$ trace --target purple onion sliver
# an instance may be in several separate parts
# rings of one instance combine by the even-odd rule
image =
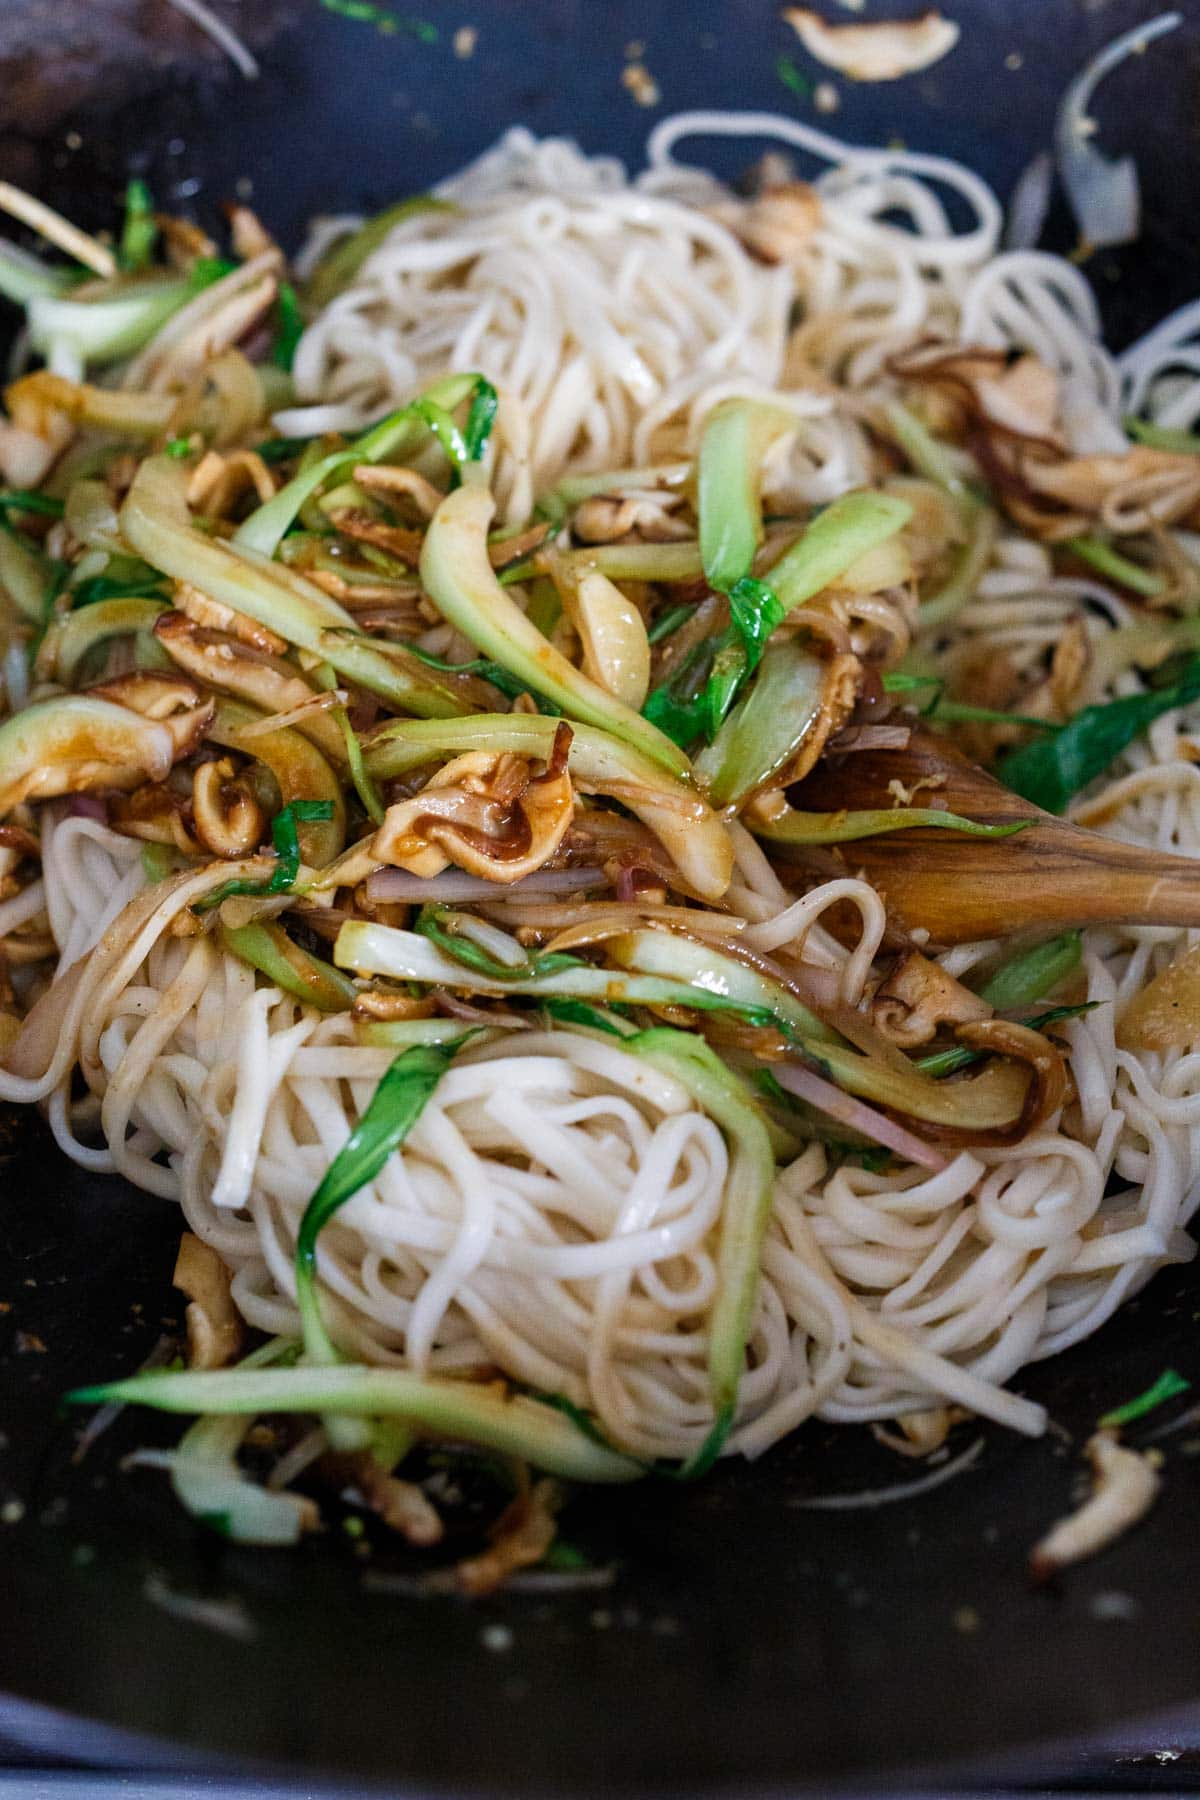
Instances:
[[[66,803],[66,815],[73,817],[84,817],[103,824],[108,823],[108,811],[107,802],[96,794],[78,793],[70,796]]]
[[[456,903],[477,900],[498,900],[508,898],[533,898],[570,893],[607,883],[600,868],[540,870],[515,883],[503,884],[451,869],[432,877],[424,878],[402,869],[385,868],[374,871],[367,879],[367,896],[370,901],[387,903],[428,902]]]
[[[840,1089],[808,1068],[794,1063],[773,1064],[772,1072],[781,1086],[842,1124],[867,1136],[910,1162],[938,1172],[948,1166],[949,1158],[883,1114]]]

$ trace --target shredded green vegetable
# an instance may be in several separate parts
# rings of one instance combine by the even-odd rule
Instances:
[[[271,821],[272,840],[277,856],[276,866],[267,880],[258,882],[237,877],[222,884],[194,904],[193,911],[206,913],[235,895],[272,896],[292,890],[299,873],[301,856],[297,827],[298,822],[330,821],[333,817],[333,804],[323,800],[297,800],[284,807]]]
[[[294,286],[285,282],[280,285],[276,302],[276,337],[270,354],[273,365],[290,373],[296,349],[305,327]]]
[[[158,236],[158,227],[154,217],[153,199],[146,183],[135,177],[127,184],[124,222],[118,252],[118,261],[125,272],[137,272],[147,267],[151,261]]]
[[[792,58],[786,55],[781,55],[776,58],[775,71],[780,82],[800,99],[807,100],[812,94],[812,83],[802,73]]]
[[[1094,536],[1076,536],[1063,541],[1063,547],[1095,570],[1134,592],[1147,597],[1155,597],[1163,592],[1165,583],[1162,577],[1120,553],[1104,540]]]
[[[424,906],[415,921],[414,930],[427,938],[454,961],[494,981],[536,980],[565,970],[585,966],[581,958],[562,952],[544,953],[527,957],[523,964],[517,965],[500,962],[482,946],[468,937],[456,933],[447,923],[454,915],[437,906]]]
[[[1148,446],[1176,453],[1200,453],[1200,434],[1187,430],[1162,426],[1152,422],[1128,416],[1124,421],[1124,427],[1128,435],[1138,442]]]
[[[0,515],[6,516],[10,513],[33,513],[56,519],[62,517],[64,510],[64,502],[50,495],[33,490],[17,489],[0,490]]]
[[[1173,1369],[1167,1368],[1150,1387],[1138,1396],[1104,1414],[1098,1422],[1101,1427],[1108,1429],[1118,1428],[1138,1420],[1168,1401],[1190,1391],[1192,1383]]]
[[[306,1355],[313,1362],[329,1365],[340,1360],[321,1318],[316,1288],[316,1246],[318,1235],[339,1208],[380,1172],[387,1160],[408,1135],[468,1033],[448,1043],[411,1046],[399,1054],[381,1080],[360,1119],[310,1199],[298,1230],[296,1253],[297,1298],[302,1322]]]
[[[1044,997],[1082,965],[1082,934],[1078,931],[1070,931],[1035,946],[1006,962],[992,974],[979,990],[980,997],[1002,1012],[1030,1004]]]
[[[398,14],[389,8],[374,4],[372,0],[319,0],[319,4],[327,11],[339,17],[356,22],[373,24],[382,35],[407,34],[426,44],[435,44],[439,37],[438,28],[430,22],[410,15]]]

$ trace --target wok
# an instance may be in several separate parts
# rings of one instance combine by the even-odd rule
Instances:
[[[467,1601],[385,1590],[404,1560],[380,1547],[371,1557],[336,1529],[292,1552],[237,1550],[193,1523],[175,1506],[162,1476],[119,1467],[136,1445],[172,1442],[179,1424],[127,1412],[75,1465],[77,1425],[57,1404],[70,1385],[133,1369],[180,1316],[170,1280],[179,1220],[161,1202],[66,1163],[35,1115],[0,1120],[0,1519],[0,1687],[10,1694],[6,1721],[51,1749],[99,1758],[255,1760],[418,1793],[772,1795],[983,1767],[1046,1740],[1083,1736],[1200,1698],[1199,1447],[1185,1430],[1169,1438],[1162,1503],[1140,1529],[1048,1590],[1029,1586],[1026,1550],[1078,1492],[1081,1444],[1100,1412],[1146,1387],[1167,1365],[1200,1380],[1196,1267],[1165,1273],[1091,1341],[1025,1374],[1017,1385],[1050,1409],[1056,1429],[1038,1444],[967,1425],[954,1448],[984,1443],[970,1471],[917,1499],[854,1512],[807,1510],[811,1496],[886,1487],[912,1472],[863,1432],[811,1425],[753,1466],[724,1466],[697,1486],[659,1482],[575,1498],[565,1528],[611,1586]],[[239,191],[293,244],[312,212],[381,204],[449,172],[516,121],[634,159],[656,112],[641,109],[619,79],[632,43],[671,107],[768,106],[815,114],[779,81],[776,58],[805,56],[766,0],[538,0],[420,0],[438,41],[404,24],[393,36],[295,0],[216,0],[258,50],[263,77],[247,84],[160,0],[7,1],[0,24],[0,169],[92,226],[110,221],[128,171],[146,174],[160,203],[208,217]],[[946,0],[963,33],[952,56],[914,79],[857,90],[839,79],[840,113],[824,123],[858,141],[903,140],[968,160],[1006,193],[1032,154],[1049,143],[1055,104],[1070,73],[1100,44],[1157,9],[1127,0]],[[1116,75],[1098,106],[1108,147],[1137,153],[1147,215],[1140,244],[1088,263],[1112,338],[1119,344],[1200,287],[1193,233],[1200,183],[1195,111],[1198,22]],[[714,143],[714,165],[733,174],[755,147]],[[471,57],[452,47],[461,25],[479,29]]]

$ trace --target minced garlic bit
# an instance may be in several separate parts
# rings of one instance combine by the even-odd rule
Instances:
[[[652,107],[658,104],[661,98],[659,86],[643,63],[634,62],[628,64],[622,72],[622,84],[640,106]]]

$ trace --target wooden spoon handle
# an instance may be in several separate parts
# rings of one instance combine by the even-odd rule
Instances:
[[[1007,839],[976,839],[948,832],[916,829],[845,844],[838,852],[848,871],[861,871],[880,892],[895,922],[909,932],[923,927],[936,945],[949,945],[1033,929],[1106,924],[1200,926],[1200,862],[1128,845],[1060,820],[1021,800],[933,735],[916,730],[907,750],[850,753],[837,765],[823,763],[790,794],[795,807],[819,811],[895,806],[908,793],[916,806],[936,805],[988,824],[1029,820],[1028,828]]]

